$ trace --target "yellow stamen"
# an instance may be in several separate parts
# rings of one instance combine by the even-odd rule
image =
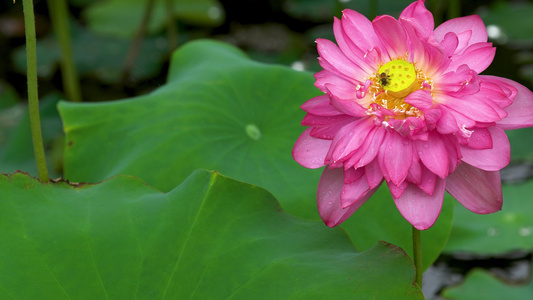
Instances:
[[[420,89],[424,89],[424,82],[427,86],[431,86],[431,81],[419,70],[415,68],[415,64],[408,62],[402,58],[398,58],[380,66],[376,74],[370,78],[374,83],[369,87],[369,91],[373,96],[373,102],[378,104],[385,108],[394,111],[396,115],[395,118],[404,118],[410,116],[418,117],[422,115],[421,111],[404,102],[404,98],[413,92]]]
[[[415,82],[416,78],[416,74],[414,66],[410,63],[404,60],[392,60],[382,66],[378,71],[381,84],[384,90],[388,90],[390,95],[396,97],[404,97],[411,93],[411,87]]]

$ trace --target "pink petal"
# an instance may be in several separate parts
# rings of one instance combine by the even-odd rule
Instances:
[[[309,113],[302,119],[301,125],[304,126],[326,125],[328,125],[343,122],[346,120],[353,120],[358,118],[356,118],[348,115],[340,114],[342,115],[332,116],[319,116]],[[310,134],[313,136],[315,135]]]
[[[347,184],[355,182],[359,180],[360,180],[360,178],[364,177],[364,169],[362,168],[354,169],[356,168],[344,168],[344,174],[343,172],[344,179],[344,183]]]
[[[495,212],[501,210],[503,202],[503,198],[499,171],[485,171],[477,168],[466,163],[462,163],[457,168],[447,179],[446,184],[446,189],[455,199],[472,212],[480,214],[486,214]]]
[[[512,104],[513,100],[517,93],[517,89],[510,85],[506,84],[501,81],[492,78],[492,76],[487,76],[481,75],[479,77],[481,84],[481,88],[480,93],[483,93],[485,98],[489,99],[501,108],[506,108]]]
[[[366,52],[363,51],[356,46],[345,32],[342,26],[342,22],[335,17],[334,20],[333,31],[334,29],[335,38],[341,50],[353,63],[357,65],[366,72],[365,77],[375,71],[375,67],[374,63],[376,63],[365,56]],[[352,35],[353,33],[349,34]]]
[[[488,129],[486,128],[474,128],[473,132],[468,141],[467,145],[469,148],[481,150],[482,149],[489,149],[493,148],[492,138],[490,133]]]
[[[449,94],[455,97],[459,98],[479,92],[480,88],[480,85],[477,73],[471,69],[465,64],[463,64],[457,68],[457,70],[448,72],[442,75],[438,80],[438,84],[436,84],[434,89],[432,92]]]
[[[312,129],[310,133],[311,136],[316,138],[329,140],[333,140],[334,138],[340,130],[340,129],[356,120],[357,119],[353,117],[342,119],[338,117],[337,122],[327,124],[323,124],[319,126],[315,126],[311,127]],[[304,119],[308,117],[309,113]],[[341,116],[346,116],[345,114]]]
[[[441,178],[445,178],[448,174],[449,168],[448,159],[449,159],[447,150],[445,145],[439,134],[433,131],[428,134],[428,141],[415,141],[414,146],[420,159],[427,168]]]
[[[367,116],[367,106],[365,99],[357,99],[359,101],[356,101],[356,96],[355,86],[350,86],[336,85],[326,84],[325,88],[326,88],[328,96],[330,96],[331,104],[339,111],[346,114],[359,117],[363,117]],[[370,100],[370,97],[367,98]]]
[[[508,114],[506,118],[497,122],[497,123],[502,129],[507,130],[529,127],[533,126],[533,94],[529,89],[514,81],[504,78],[493,76],[482,76],[482,80],[487,80],[496,83],[500,83],[508,88],[516,89],[516,95],[508,95],[513,101],[511,105],[505,108],[505,110]]]
[[[329,97],[326,95],[322,95],[310,99],[301,105],[301,109],[305,111],[314,115],[321,116],[335,116],[343,114],[337,110],[331,105]]]
[[[377,35],[382,43],[388,54],[391,59],[401,56],[405,55],[408,51],[407,46],[408,40],[407,35],[403,28],[398,21],[392,17],[387,15],[383,15],[375,18],[372,23],[374,29]]]
[[[410,183],[400,198],[393,197],[396,205],[403,217],[416,228],[420,230],[425,230],[429,228],[434,224],[440,213],[442,206],[445,188],[445,179],[436,178],[436,185],[432,196],[428,195],[417,187],[416,185]]]
[[[373,123],[367,119],[360,119],[345,126],[340,130],[333,140],[329,151],[326,157],[330,157],[332,161],[329,163],[334,167],[336,167],[338,163],[345,160],[364,143],[369,133],[374,127]]]
[[[471,148],[467,146],[461,146],[461,152],[463,156],[462,160],[467,163],[477,168],[488,171],[498,171],[509,164],[510,160],[510,145],[504,130],[497,126],[493,126],[487,128],[492,138],[493,147],[490,149],[479,150]]]
[[[448,70],[456,70],[460,66],[464,64],[468,65],[468,67],[474,70],[478,73],[480,73],[486,69],[492,62],[494,58],[496,49],[491,43],[477,43],[470,46],[464,50],[464,52],[459,55],[455,55],[451,57],[452,63],[448,66]]]
[[[418,90],[408,95],[404,100],[405,102],[423,111],[427,110],[431,108],[433,104],[433,99],[431,95],[431,92],[426,90]]]
[[[355,86],[356,82],[352,79],[349,79],[344,76],[339,76],[339,73],[336,71],[333,72],[328,70],[322,70],[314,74],[314,76],[316,80],[314,85],[318,88],[323,92],[325,93],[328,91],[325,87],[326,84],[336,85],[341,84],[354,84]]]
[[[456,51],[458,53],[468,46],[476,43],[483,42],[487,42],[487,32],[484,24],[480,17],[476,15],[472,15],[470,16],[462,17],[450,19],[439,26],[434,30],[434,36],[438,41],[442,41],[444,37],[448,32],[452,32],[456,34],[459,38],[459,44],[464,44],[464,47],[458,47]],[[466,32],[468,34],[463,34]]]
[[[457,132],[459,129],[457,122],[453,115],[449,110],[444,107],[443,106],[440,110],[441,114],[436,127],[437,131],[442,134],[448,134]]]
[[[422,29],[426,36],[429,36],[432,32],[434,28],[434,21],[433,16],[430,11],[428,11],[424,5],[423,1],[412,2],[406,9],[404,9],[400,16],[400,19],[408,19],[412,21],[417,23],[421,29]]]
[[[331,144],[330,140],[319,139],[311,136],[310,135],[311,128],[307,128],[300,136],[297,140],[294,147],[292,151],[293,158],[301,165],[305,167],[314,169],[319,168],[325,165],[324,161],[327,153]]]
[[[449,169],[448,173],[450,174],[454,171],[456,167],[461,161],[462,156],[458,139],[455,135],[441,135],[441,138],[445,144],[449,159]]]
[[[409,184],[407,181],[403,181],[402,183],[397,186],[391,182],[387,182],[387,185],[390,191],[392,196],[397,198],[401,197],[404,192]]]
[[[427,168],[423,166],[421,167],[422,171],[422,177],[421,175],[422,180],[420,184],[417,184],[420,190],[421,190],[428,195],[432,195],[434,191],[435,185],[437,180],[437,176],[432,172],[427,169]]]
[[[317,200],[318,211],[325,224],[330,227],[334,227],[340,224],[355,212],[360,206],[366,202],[375,191],[377,188],[370,190],[362,197],[356,201],[349,207],[343,209],[341,206],[341,193],[344,185],[343,174],[343,169],[339,168],[333,169],[325,168],[318,185]]]
[[[413,152],[413,157],[411,166],[407,177],[406,180],[412,183],[419,184],[422,182],[422,164],[421,164],[418,156],[416,151]]]
[[[451,57],[459,45],[459,40],[458,36],[454,33],[452,32],[448,32],[444,37],[441,43],[441,46],[446,57]]]
[[[345,33],[348,33],[353,45],[359,48],[363,52],[365,53],[372,49],[381,47],[381,44],[376,34],[373,29],[372,22],[363,15],[353,10],[345,9],[343,11],[342,22],[343,29]]]
[[[475,121],[488,123],[498,121],[501,119],[499,114],[494,107],[489,101],[482,101],[485,99],[472,96],[458,98],[447,94],[440,94],[437,101],[441,104],[448,108],[450,113],[452,113],[457,122],[458,126],[462,127],[464,124],[467,128],[475,126]]]
[[[424,70],[425,75],[429,77],[434,77],[435,73],[439,74],[446,70],[451,60],[445,57],[441,49],[435,45],[428,42],[426,36],[417,29],[418,24],[411,20],[402,19],[401,24],[406,33],[409,44],[408,52],[410,56],[409,59],[416,62],[418,68]]]
[[[381,170],[387,170],[382,172],[389,174],[389,180],[397,186],[406,179],[413,157],[413,146],[410,139],[401,137],[400,135],[393,131],[386,135],[382,146],[379,153],[381,165]]]
[[[372,189],[380,186],[383,180],[383,175],[379,166],[377,159],[375,159],[364,167],[365,169],[365,173],[368,185]]]
[[[332,42],[326,39],[317,39],[317,49],[320,56],[319,61],[320,65],[325,69],[344,77],[350,81],[355,82],[365,77],[366,72],[363,71],[360,67],[355,64],[345,56],[343,52]]]
[[[384,139],[386,132],[386,130],[380,127],[375,127],[364,142],[359,151],[353,154],[351,158],[344,163],[349,166],[353,166],[357,168],[364,166],[372,162],[378,153],[380,149]]]
[[[348,170],[344,170],[344,185],[341,192],[341,206],[343,209],[353,205],[367,193],[370,189],[365,176],[364,175],[364,167],[356,170],[353,168],[349,168]]]

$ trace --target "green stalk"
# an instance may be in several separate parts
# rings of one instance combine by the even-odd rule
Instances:
[[[177,38],[178,32],[177,27],[175,23],[174,12],[174,4],[173,0],[165,0],[166,4],[167,16],[167,21],[168,25],[167,32],[169,42],[169,46],[170,52],[174,51],[177,47]]]
[[[145,9],[141,23],[138,28],[124,63],[122,74],[122,80],[123,84],[127,84],[131,74],[132,70],[141,48],[143,39],[144,39],[154,6],[155,0],[146,0],[146,4]]]
[[[422,257],[421,240],[420,231],[413,226],[412,229],[413,250],[414,256],[414,262],[416,269],[416,281],[420,288],[422,288],[422,278],[423,272]]]
[[[62,56],[60,65],[63,85],[66,94],[66,98],[69,100],[78,102],[82,100],[79,81],[74,63],[68,15],[68,8],[65,0],[48,0],[47,2],[53,28],[61,49]]]
[[[37,82],[37,69],[36,46],[35,20],[32,0],[23,0],[23,7],[26,36],[27,75],[29,109],[31,131],[38,174],[40,180],[45,183],[49,181],[44,150],[40,121]]]

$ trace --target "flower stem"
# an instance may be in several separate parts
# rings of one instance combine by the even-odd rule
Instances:
[[[143,40],[146,34],[147,28],[151,18],[153,9],[154,8],[155,0],[145,0],[146,2],[145,8],[141,22],[138,28],[125,60],[122,72],[122,82],[124,85],[128,84],[131,74],[133,68],[136,60],[141,48]]]
[[[61,63],[60,63],[62,79],[67,99],[73,101],[77,102],[82,100],[77,72],[74,64],[70,30],[68,16],[68,8],[65,0],[48,0],[47,2],[51,19],[55,34],[58,40],[61,50]]]
[[[418,285],[422,288],[422,277],[423,273],[422,258],[421,239],[420,235],[420,231],[413,226],[412,229],[413,250],[414,256],[414,260],[416,271],[416,281]]]
[[[48,173],[47,169],[40,123],[37,83],[37,69],[36,46],[35,22],[33,4],[32,0],[23,0],[23,7],[26,36],[27,77],[28,93],[30,124],[38,175],[41,182],[49,182]]]
[[[178,42],[177,39],[178,32],[177,27],[175,23],[174,12],[174,4],[173,0],[166,0],[167,20],[167,32],[170,52],[174,51],[177,47]]]

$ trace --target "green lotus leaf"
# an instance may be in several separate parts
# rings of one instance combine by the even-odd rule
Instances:
[[[300,219],[283,212],[274,197],[263,189],[227,178],[215,172],[196,171],[181,184],[167,193],[163,193],[132,177],[118,176],[97,184],[69,184],[62,182],[43,184],[23,173],[0,176],[0,189],[3,195],[0,204],[0,299],[256,299],[345,299],[349,298],[424,299],[420,289],[413,283],[414,267],[402,249],[382,242],[364,253],[357,253],[343,230],[326,228],[321,222]]]

